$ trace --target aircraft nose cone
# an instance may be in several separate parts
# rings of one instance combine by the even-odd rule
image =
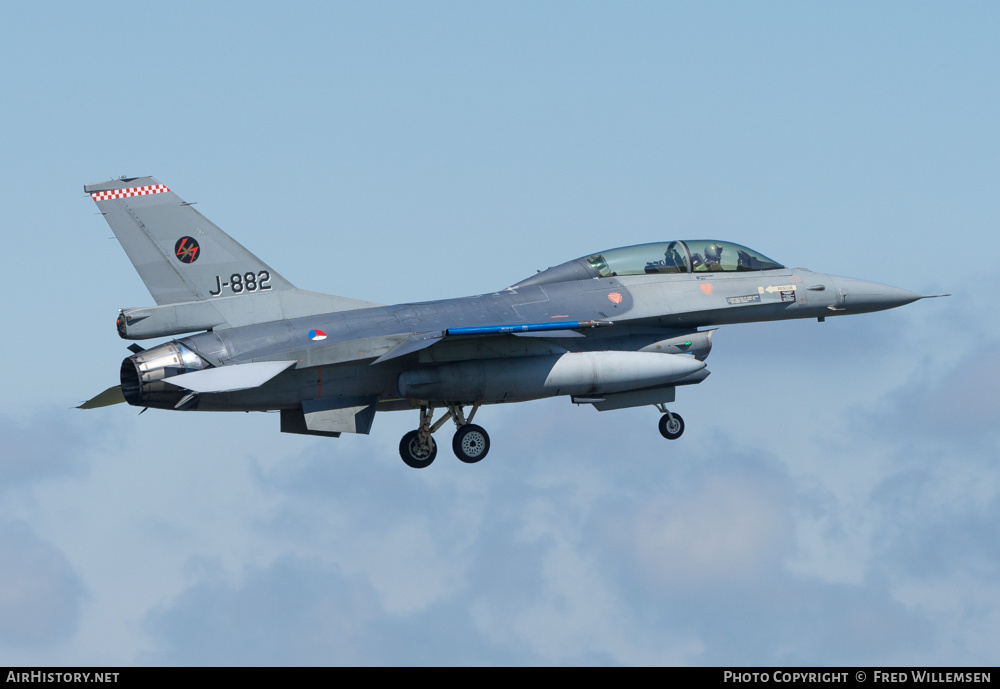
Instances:
[[[851,313],[858,313],[882,310],[898,307],[921,299],[922,295],[911,291],[883,284],[849,278],[837,277],[835,281],[838,291],[838,306],[845,309]]]

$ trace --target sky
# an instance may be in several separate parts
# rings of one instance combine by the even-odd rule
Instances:
[[[4,246],[1,356],[6,365],[0,408],[0,665],[996,665],[1000,646],[1000,330],[996,302],[1000,287],[1000,51],[997,3],[553,2],[139,3],[120,8],[56,2],[12,3],[0,24],[0,136]],[[604,249],[650,241],[713,237],[746,245],[782,263],[951,297],[850,318],[727,326],[716,332],[706,382],[679,390],[674,406],[688,427],[677,442],[660,438],[652,407],[600,413],[559,399],[481,409],[475,418],[492,436],[489,458],[470,467],[451,456],[446,428],[436,463],[414,472],[398,459],[398,438],[418,424],[415,411],[378,414],[370,435],[330,439],[280,434],[277,415],[147,412],[123,405],[85,412],[74,406],[116,383],[126,344],[113,328],[117,310],[153,302],[82,185],[122,176],[153,175],[301,288],[389,304],[493,292],[549,266]]]

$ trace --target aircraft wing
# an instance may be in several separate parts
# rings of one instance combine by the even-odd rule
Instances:
[[[416,333],[381,356],[372,363],[375,364],[405,356],[433,346],[447,339],[456,339],[486,337],[504,335],[563,338],[572,337],[583,337],[577,330],[586,328],[607,327],[614,324],[609,321],[574,321],[570,322],[521,324],[451,328],[439,331]]]

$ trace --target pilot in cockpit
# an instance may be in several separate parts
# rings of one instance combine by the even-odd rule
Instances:
[[[721,256],[723,249],[722,245],[717,243],[710,243],[704,247],[704,257],[698,253],[692,254],[692,264],[693,270],[701,272],[722,271],[721,260]]]

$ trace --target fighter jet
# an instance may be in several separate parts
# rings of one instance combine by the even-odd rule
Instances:
[[[604,411],[651,405],[660,412],[659,433],[672,441],[684,433],[684,420],[665,406],[674,402],[677,388],[705,381],[714,328],[725,324],[837,316],[889,309],[924,298],[921,294],[872,282],[788,268],[744,245],[711,239],[666,241],[609,249],[567,261],[492,293],[440,301],[387,305],[300,290],[151,176],[85,185],[157,304],[119,310],[117,333],[128,341],[192,334],[144,349],[134,342],[120,369],[120,383],[80,406],[87,409],[122,402],[138,407],[185,411],[279,411],[281,432],[331,437],[346,433],[368,434],[377,411],[410,410],[418,414],[418,427],[403,436],[398,452],[408,466],[421,469],[433,463],[438,449],[433,435],[450,420],[457,426],[451,446],[459,460],[474,464],[488,455],[491,442],[486,430],[472,422],[480,406],[560,396]]]

